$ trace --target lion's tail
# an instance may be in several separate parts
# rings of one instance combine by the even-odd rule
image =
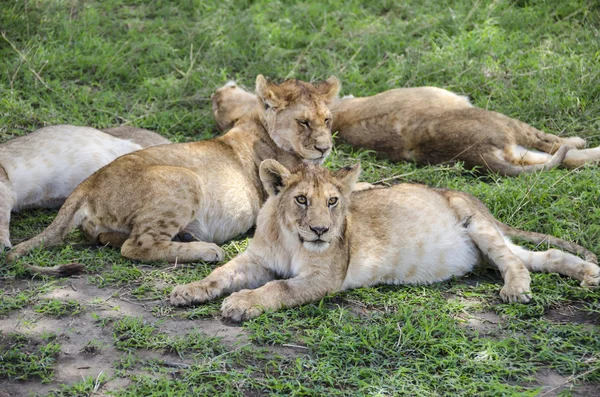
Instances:
[[[67,199],[54,220],[42,233],[24,242],[19,244],[7,254],[7,260],[10,264],[17,259],[25,255],[34,249],[41,246],[50,247],[58,245],[73,228],[79,226],[80,221],[76,215],[80,210],[85,202],[85,189],[81,189],[81,184]],[[38,273],[63,276],[73,274],[73,266],[69,265],[63,265],[52,268],[40,268],[36,266],[26,266],[30,271]]]
[[[547,243],[558,247],[566,251],[583,256],[586,261],[596,264],[598,264],[597,256],[592,252],[576,243],[565,240],[549,235],[541,233],[525,231],[517,229],[497,221],[498,226],[505,235],[509,237],[516,237],[534,244],[540,244]]]

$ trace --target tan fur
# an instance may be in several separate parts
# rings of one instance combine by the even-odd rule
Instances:
[[[144,148],[146,148],[171,143],[171,141],[152,131],[146,129],[130,126],[120,126],[100,130],[103,132],[109,134],[118,138],[128,140],[137,144]]]
[[[301,81],[289,80],[278,85],[266,81],[260,74],[257,78],[257,92],[266,105],[239,121],[233,129],[219,138],[197,142],[157,146],[128,155],[122,156],[87,179],[70,195],[53,223],[41,234],[15,247],[6,257],[12,261],[41,245],[50,246],[58,244],[72,227],[78,226],[91,241],[121,247],[122,256],[139,260],[163,260],[183,262],[222,260],[224,253],[216,244],[220,244],[248,230],[254,223],[264,197],[257,170],[262,160],[275,158],[290,167],[306,162],[321,163],[331,150],[331,131],[325,121],[331,118],[326,103],[336,96],[340,85],[335,77],[315,86]],[[201,241],[183,243],[170,240],[182,229]]]
[[[379,157],[397,161],[413,161],[419,164],[437,164],[463,161],[468,168],[481,167],[485,170],[511,176],[526,172],[542,171],[561,165],[570,168],[578,167],[588,162],[600,162],[600,148],[569,150],[573,148],[582,149],[586,141],[578,137],[564,138],[542,132],[524,123],[495,112],[473,107],[466,98],[439,88],[429,87],[393,89],[370,97],[341,99],[330,105],[333,115],[332,131],[338,131],[338,136],[355,147],[374,150]],[[219,126],[233,114],[256,106],[256,99],[238,87],[220,92],[219,98],[221,106],[213,107],[213,113]],[[560,150],[563,145],[568,147]]]
[[[230,82],[215,91],[211,96],[212,108],[213,113],[217,126],[220,131],[226,131],[230,129],[246,114],[254,112],[257,108],[262,107],[262,101],[255,95],[237,86],[234,82]]]
[[[302,165],[292,172],[274,160],[267,160],[261,165],[260,176],[270,196],[258,215],[256,233],[247,250],[200,281],[174,287],[170,302],[177,306],[202,303],[232,293],[222,303],[222,315],[235,321],[246,320],[257,316],[266,310],[276,310],[318,300],[328,294],[343,290],[379,284],[432,283],[463,275],[483,261],[499,269],[506,283],[499,294],[505,302],[527,302],[531,299],[529,271],[546,271],[557,272],[582,281],[581,286],[597,286],[600,280],[600,268],[594,263],[555,249],[539,252],[531,252],[510,242],[502,231],[510,229],[513,235],[529,240],[540,236],[513,229],[495,220],[483,203],[466,193],[414,184],[401,184],[390,187],[350,193],[360,171],[357,166],[332,173],[315,165]],[[585,249],[567,241],[553,238],[552,243],[568,248],[575,247],[591,259],[596,257]]]

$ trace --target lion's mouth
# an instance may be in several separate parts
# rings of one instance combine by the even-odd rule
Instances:
[[[317,165],[322,164],[331,152],[331,149],[324,152],[316,151],[305,148],[301,151],[303,152],[299,153],[302,158],[304,163],[308,163],[317,164]]]
[[[319,238],[312,240],[307,240],[300,236],[299,237],[300,241],[302,244],[307,243],[315,244],[316,245],[326,244],[329,242]]]

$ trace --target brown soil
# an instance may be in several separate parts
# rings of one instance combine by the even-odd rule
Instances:
[[[101,384],[95,396],[105,395],[109,391],[126,387],[130,381],[126,378],[115,377],[114,364],[125,354],[115,348],[112,327],[104,327],[94,318],[93,314],[102,319],[118,319],[127,316],[140,317],[154,324],[159,332],[182,335],[197,331],[212,337],[219,337],[224,344],[232,346],[249,342],[242,327],[225,325],[219,319],[195,320],[186,320],[167,318],[156,319],[152,314],[152,308],[166,303],[156,300],[141,304],[127,298],[121,289],[95,287],[83,277],[60,281],[64,285],[40,297],[64,300],[74,299],[85,306],[81,313],[72,317],[55,318],[37,313],[30,309],[16,311],[0,320],[0,334],[16,333],[24,335],[33,340],[40,340],[43,334],[53,333],[57,335],[57,342],[61,345],[52,382],[45,384],[36,379],[24,381],[12,381],[0,378],[0,397],[44,395],[64,384],[69,385],[88,377],[96,378],[101,374],[110,381]],[[177,355],[156,351],[136,351],[137,356],[144,360],[158,359],[174,363],[184,363]],[[4,288],[9,291],[28,288],[30,283],[18,282]]]

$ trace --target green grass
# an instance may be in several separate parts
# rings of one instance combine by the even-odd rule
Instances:
[[[44,299],[36,305],[34,307],[35,312],[45,314],[45,315],[57,317],[74,316],[80,313],[83,307],[75,300],[71,299],[67,300],[53,299]]]
[[[466,278],[435,285],[366,288],[339,294],[302,307],[264,315],[243,325],[247,341],[241,344],[221,343],[203,330],[204,323],[218,319],[220,301],[187,310],[173,309],[166,300],[173,286],[206,276],[215,265],[201,263],[175,268],[167,263],[139,264],[123,259],[114,249],[90,247],[79,232],[72,232],[61,247],[38,250],[13,267],[0,266],[0,322],[24,317],[27,327],[19,327],[21,335],[3,334],[0,344],[0,390],[22,378],[50,382],[54,396],[83,396],[108,387],[116,377],[129,382],[110,393],[119,396],[231,395],[520,396],[542,395],[539,371],[550,370],[563,377],[565,386],[554,391],[562,396],[600,394],[600,293],[580,288],[576,281],[555,275],[533,274],[534,301],[528,305],[500,303],[501,277],[495,272],[482,270]],[[175,141],[191,141],[216,136],[209,98],[214,90],[231,78],[251,89],[258,72],[272,78],[322,79],[334,74],[343,82],[343,94],[368,95],[395,87],[432,85],[470,96],[475,105],[503,113],[559,135],[586,137],[590,146],[600,146],[600,7],[595,1],[373,1],[288,2],[242,1],[36,1],[2,3],[0,12],[0,96],[0,143],[45,125],[63,123],[107,127],[125,123],[154,130]],[[562,170],[510,178],[478,175],[460,166],[422,167],[376,160],[372,154],[339,144],[327,164],[335,168],[361,160],[364,180],[373,182],[392,177],[464,190],[482,199],[499,219],[514,226],[574,240],[600,255],[600,171],[592,165],[573,172]],[[45,340],[33,335],[38,322],[59,321],[69,330],[69,321],[87,322],[93,335],[82,342],[83,354],[111,355],[112,365],[83,380],[53,381],[64,339]],[[87,290],[73,290],[71,281],[33,277],[23,269],[23,261],[39,264],[84,263],[89,271],[82,284],[111,294],[83,301]],[[32,237],[52,221],[56,211],[36,210],[14,214],[11,230],[13,243]],[[224,246],[229,259],[245,248],[248,238],[244,236]],[[49,298],[45,295],[58,288],[81,294],[73,298]],[[497,319],[483,328],[471,327],[472,320],[482,317]],[[165,367],[162,356],[187,363],[181,368]]]
[[[10,380],[39,379],[43,382],[48,382],[52,379],[57,356],[60,350],[60,345],[53,340],[55,335],[46,335],[46,340],[36,341],[28,338],[20,334],[0,334],[0,343],[2,355],[0,362],[0,378],[7,378]]]

